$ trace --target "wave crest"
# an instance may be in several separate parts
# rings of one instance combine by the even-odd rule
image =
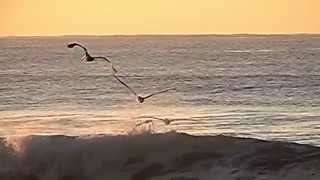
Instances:
[[[28,136],[19,141],[21,147],[17,152],[13,145],[9,146],[4,138],[0,142],[0,179],[12,180],[79,180],[92,179],[96,180],[105,179],[138,180],[203,180],[222,179],[226,180],[247,179],[315,179],[320,179],[320,148],[292,143],[278,142],[270,142],[253,139],[222,136],[194,136],[177,133],[155,134],[145,133],[144,134],[111,136],[87,137],[49,136]]]

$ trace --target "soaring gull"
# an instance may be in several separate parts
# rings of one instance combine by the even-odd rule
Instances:
[[[177,88],[170,88],[160,91],[150,94],[146,96],[139,96],[136,92],[120,79],[117,75],[113,74],[113,77],[116,79],[123,85],[133,94],[137,97],[137,101],[140,103],[142,103],[147,99],[151,97],[162,93],[167,92],[171,90],[175,90]]]
[[[88,51],[87,48],[82,45],[78,43],[71,43],[66,46],[69,48],[73,48],[77,46],[78,47],[79,47],[84,50],[85,54],[84,55],[81,59],[86,58],[84,59],[88,62],[91,62],[97,59],[101,59],[106,61],[111,64],[112,69],[115,74],[117,71],[114,67],[112,63],[108,58],[101,56],[91,56]]]
[[[152,116],[146,116],[146,117],[157,120],[161,121],[166,125],[170,125],[170,123],[171,123],[176,120],[172,119],[164,118],[160,118]]]
[[[182,121],[186,121],[190,120],[192,121],[191,119],[183,118],[169,118],[171,119],[167,118],[161,118],[154,116],[139,116],[138,118],[146,119],[150,119],[162,121],[165,125],[171,125],[172,122]]]

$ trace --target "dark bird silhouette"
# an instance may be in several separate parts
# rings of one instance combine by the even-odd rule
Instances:
[[[157,92],[151,94],[146,96],[139,96],[136,92],[120,79],[117,75],[113,74],[113,77],[116,79],[123,85],[133,94],[137,97],[137,101],[140,103],[142,103],[147,99],[151,97],[162,93],[167,92],[171,90],[175,90],[177,88],[171,88],[167,89]]]
[[[174,121],[176,121],[174,119],[162,118],[155,117],[153,116],[149,116],[149,118],[162,121],[165,125],[168,125]]]
[[[108,58],[101,56],[91,56],[88,51],[87,48],[80,44],[76,43],[71,43],[66,46],[69,48],[73,48],[77,46],[78,47],[79,47],[84,50],[85,54],[84,55],[81,59],[86,58],[84,59],[88,62],[91,62],[97,59],[101,59],[106,61],[111,64],[112,69],[115,74],[117,71],[114,67],[112,63]]]
[[[150,119],[162,121],[165,125],[169,125],[173,122],[182,121],[187,121],[192,119],[182,118],[173,118],[175,119],[171,118],[170,119],[168,118],[161,118],[153,116],[139,116],[138,118],[146,119]]]

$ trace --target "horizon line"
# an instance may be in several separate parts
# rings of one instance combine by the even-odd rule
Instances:
[[[132,34],[73,34],[53,35],[0,35],[0,38],[15,38],[34,37],[108,37],[135,36],[294,36],[313,35],[320,36],[320,32],[318,33],[158,33]]]

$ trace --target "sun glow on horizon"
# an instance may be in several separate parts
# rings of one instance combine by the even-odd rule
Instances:
[[[221,34],[244,33],[320,33],[320,11],[318,10],[320,6],[320,1],[316,0],[271,0],[267,1],[263,0],[230,0],[226,1],[220,0],[202,0],[198,1],[184,0],[138,0],[134,1],[122,0],[94,0],[90,1],[80,0],[57,0],[53,1],[49,0],[2,0],[0,8],[0,36],[23,35],[91,35],[140,34]]]

